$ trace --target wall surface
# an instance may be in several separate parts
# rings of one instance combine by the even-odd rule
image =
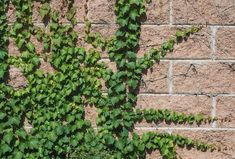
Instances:
[[[142,108],[165,108],[188,114],[193,113],[201,113],[213,117],[217,117],[218,121],[213,122],[212,124],[192,125],[183,125],[151,124],[144,122],[136,124],[136,131],[140,132],[151,131],[165,131],[191,137],[194,139],[200,139],[221,146],[221,151],[215,152],[201,152],[194,150],[179,149],[178,152],[183,159],[235,159],[235,0],[152,0],[152,4],[146,4],[147,8],[147,20],[143,23],[140,44],[140,49],[137,56],[143,56],[144,52],[153,47],[157,47],[175,33],[176,30],[194,25],[200,24],[204,25],[203,29],[195,35],[191,36],[189,40],[176,46],[174,52],[170,54],[152,69],[144,75],[141,86],[140,93],[138,97],[137,107]],[[79,22],[75,29],[80,33],[79,37],[82,39],[84,35],[83,28],[83,18],[85,14],[84,4],[87,3],[88,7],[88,12],[87,16],[92,23],[92,30],[100,32],[104,37],[109,37],[114,34],[117,27],[115,23],[114,5],[115,0],[80,0],[75,0],[75,4],[78,9],[77,18]],[[17,88],[28,85],[18,68],[11,67],[9,84]],[[40,5],[36,1],[35,3],[33,19],[36,26],[46,27],[41,21],[38,12]],[[88,107],[86,111],[87,118],[91,120],[95,127],[94,116],[97,114],[94,108]],[[19,53],[12,40],[9,46],[10,55],[17,56]],[[14,7],[9,7],[9,22],[13,22],[15,17]],[[42,61],[41,67],[46,71],[50,72],[54,69],[47,63]],[[52,0],[51,5],[54,9],[60,9],[61,2],[57,0]],[[36,46],[38,53],[42,52],[41,44],[32,37],[32,40]],[[154,159],[160,158],[158,152],[154,152],[147,157]],[[106,52],[102,54],[103,60],[109,62]],[[78,44],[89,48],[82,40]],[[65,22],[62,18],[62,22]]]

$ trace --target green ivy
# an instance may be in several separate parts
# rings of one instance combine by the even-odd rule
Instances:
[[[177,135],[173,135],[166,133],[146,132],[141,136],[134,132],[134,124],[143,120],[157,123],[161,122],[183,124],[200,124],[204,122],[210,122],[215,119],[198,114],[188,114],[180,113],[169,110],[155,109],[144,110],[135,108],[141,79],[144,72],[149,69],[169,52],[173,51],[175,44],[185,40],[192,34],[199,31],[200,27],[194,27],[181,31],[177,31],[175,36],[158,48],[151,48],[142,58],[136,58],[141,30],[141,22],[146,13],[144,0],[117,0],[115,6],[115,11],[117,18],[118,29],[112,38],[106,39],[99,34],[91,31],[91,23],[85,18],[86,25],[85,30],[86,35],[84,40],[94,46],[94,48],[87,51],[82,47],[77,45],[78,35],[74,29],[77,23],[75,16],[77,10],[73,6],[73,0],[64,0],[63,5],[69,9],[65,15],[70,24],[63,24],[59,22],[60,13],[50,8],[50,0],[41,0],[40,16],[47,25],[47,30],[33,25],[32,19],[32,9],[34,4],[34,0],[1,0],[0,5],[0,108],[0,154],[1,158],[31,159],[38,158],[84,158],[99,159],[103,158],[112,159],[128,159],[145,158],[147,152],[158,150],[164,158],[171,159],[176,158],[176,147],[194,147],[201,151],[213,150],[214,146]],[[7,84],[6,80],[8,76],[9,64],[21,69],[28,82],[26,87],[16,90]],[[88,105],[95,106],[98,112],[97,129],[92,128],[91,122],[85,119],[85,109]],[[101,61],[101,54],[96,47],[107,50],[110,60],[116,63],[117,69],[116,73],[108,68],[105,63]],[[18,57],[8,56],[8,45],[9,37],[13,39],[21,53]],[[16,9],[16,20],[12,25],[8,25],[7,15],[8,7],[11,2]],[[50,63],[56,71],[46,74],[40,69],[40,57]],[[43,53],[39,55],[30,39],[34,35],[43,45]],[[104,79],[107,89],[107,93],[102,92],[100,79]],[[25,120],[33,126],[29,132],[24,129]]]

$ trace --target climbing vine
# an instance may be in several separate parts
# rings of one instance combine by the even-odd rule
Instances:
[[[48,26],[44,29],[34,25],[32,21],[32,9],[34,4],[34,0],[1,0],[0,5],[0,110],[0,158],[33,158],[90,158],[99,159],[103,158],[112,159],[126,159],[145,158],[147,152],[158,150],[164,158],[172,159],[177,157],[176,147],[195,147],[200,151],[213,150],[214,146],[182,136],[155,132],[146,132],[141,136],[134,131],[135,123],[145,120],[149,122],[162,122],[184,124],[210,122],[214,119],[198,114],[187,115],[169,110],[155,109],[144,110],[135,108],[139,86],[144,72],[149,69],[169,52],[173,51],[174,45],[187,39],[190,35],[199,31],[200,27],[192,27],[182,31],[177,31],[176,35],[162,44],[161,48],[152,48],[141,58],[136,57],[141,30],[141,21],[145,15],[145,0],[117,0],[115,6],[115,11],[117,18],[118,29],[112,38],[106,39],[99,34],[91,31],[91,23],[85,17],[85,41],[93,45],[92,49],[86,50],[81,46],[77,46],[78,35],[74,28],[77,23],[75,16],[77,11],[73,6],[73,0],[63,0],[63,6],[68,8],[66,15],[68,23],[64,24],[60,22],[60,12],[53,10],[50,6],[50,0],[41,0],[40,16]],[[6,82],[10,65],[20,68],[27,80],[27,86],[17,90],[13,88]],[[85,108],[88,104],[96,107],[98,112],[97,129],[93,128],[90,121],[85,119]],[[101,59],[101,53],[96,48],[107,50],[109,59],[116,63],[117,71],[110,70]],[[9,38],[13,39],[21,53],[20,56],[9,56],[8,51]],[[7,12],[10,4],[16,8],[16,20],[12,25],[8,25]],[[45,73],[40,68],[41,58],[53,65],[54,73]],[[30,39],[34,35],[43,45],[43,53],[39,54]],[[105,81],[108,93],[103,93],[101,89],[101,79]],[[25,120],[33,126],[28,133],[24,128]]]

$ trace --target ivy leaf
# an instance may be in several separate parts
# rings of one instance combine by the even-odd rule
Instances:
[[[137,58],[136,57],[136,53],[131,51],[128,51],[127,53],[127,57],[131,59]]]
[[[119,98],[117,97],[111,97],[110,100],[112,104],[113,105],[114,105],[119,102]]]
[[[22,48],[24,43],[25,43],[25,40],[23,39],[17,39],[16,41],[17,47],[21,49]]]
[[[1,150],[3,154],[8,153],[6,152],[11,152],[12,151],[11,147],[8,146],[10,145],[4,144],[2,145],[1,146]]]
[[[62,135],[64,132],[64,127],[62,126],[58,126],[56,129],[56,134],[58,135]]]
[[[35,50],[35,48],[32,42],[29,42],[29,44],[28,42],[26,46],[30,52],[34,52]]]
[[[120,26],[124,27],[128,25],[128,20],[126,19],[118,19],[117,22]]]
[[[129,80],[127,83],[129,87],[134,88],[132,89],[136,89],[138,85],[139,82],[136,80]]]
[[[18,151],[15,156],[14,159],[22,159],[24,155],[22,152]]]
[[[114,139],[111,135],[106,135],[105,138],[105,143],[109,145],[112,145],[113,144],[115,140]]]
[[[41,8],[39,12],[39,15],[44,19],[50,12],[50,4],[48,3],[44,3]]]
[[[127,64],[127,68],[131,69],[135,69],[135,62],[128,62]]]
[[[134,9],[130,11],[130,18],[135,21],[139,15],[137,10],[135,9]]]
[[[6,57],[7,53],[6,51],[0,50],[0,59],[2,60]]]
[[[8,121],[9,125],[14,126],[12,125],[17,125],[17,127],[20,123],[20,119],[16,117],[11,117]]]
[[[125,85],[124,84],[120,84],[115,87],[116,92],[121,92],[125,90]]]
[[[139,5],[140,3],[140,1],[138,0],[130,0],[130,4],[134,4]]]
[[[16,135],[17,135],[21,138],[26,139],[27,134],[24,130],[20,129],[16,131]]]
[[[119,150],[123,150],[124,146],[124,145],[123,141],[119,140],[115,142],[115,148],[116,146]]]
[[[11,140],[12,142],[13,137],[13,133],[12,132],[8,132],[4,135],[3,140],[4,141],[9,144],[10,144]]]
[[[134,24],[129,24],[128,27],[129,29],[134,31],[138,30],[139,26],[140,25]]]
[[[20,29],[23,28],[23,24],[21,23],[15,23],[14,28],[15,32],[16,31]]]
[[[6,116],[6,114],[2,112],[0,112],[0,120],[3,120]]]

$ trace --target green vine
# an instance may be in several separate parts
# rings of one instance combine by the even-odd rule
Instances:
[[[176,35],[166,42],[159,48],[150,49],[143,57],[137,58],[138,45],[141,31],[141,21],[145,15],[145,0],[117,0],[115,6],[115,11],[119,27],[112,39],[104,39],[100,34],[91,32],[91,24],[86,17],[85,31],[86,35],[84,40],[94,46],[108,51],[109,59],[115,63],[117,68],[116,73],[108,68],[105,63],[101,61],[101,53],[95,49],[86,50],[77,45],[78,36],[74,29],[77,23],[75,18],[76,10],[73,6],[73,0],[63,0],[63,5],[68,8],[66,16],[70,24],[63,24],[59,22],[60,13],[50,8],[50,0],[41,0],[40,15],[43,21],[49,25],[47,30],[34,26],[32,19],[33,0],[1,0],[0,5],[0,109],[0,154],[1,158],[25,158],[29,159],[40,158],[86,158],[99,159],[103,158],[112,159],[126,159],[145,158],[146,153],[158,149],[163,158],[172,159],[177,157],[176,146],[196,148],[201,151],[213,150],[214,146],[177,135],[162,133],[145,132],[141,137],[134,130],[134,123],[144,120],[157,123],[162,122],[184,124],[210,122],[215,119],[198,114],[192,114],[188,115],[168,110],[143,110],[135,108],[139,88],[143,73],[150,68],[168,53],[173,51],[174,45],[186,39],[192,34],[198,32],[200,28],[194,27],[181,31],[177,31]],[[20,68],[27,79],[28,85],[24,88],[16,90],[7,84],[8,72],[10,64]],[[98,112],[97,129],[93,128],[90,121],[85,119],[85,108],[88,104],[96,107]],[[8,56],[8,43],[9,37],[13,39],[21,53],[18,57]],[[16,20],[12,26],[8,25],[7,14],[9,3],[13,4],[16,9]],[[47,74],[40,69],[40,58],[44,59],[52,65],[55,71]],[[36,51],[34,44],[30,40],[31,36],[35,36],[43,45],[43,53],[39,55]],[[23,127],[26,120],[33,126],[28,133]],[[102,92],[100,79],[104,79],[107,89],[107,93]]]

